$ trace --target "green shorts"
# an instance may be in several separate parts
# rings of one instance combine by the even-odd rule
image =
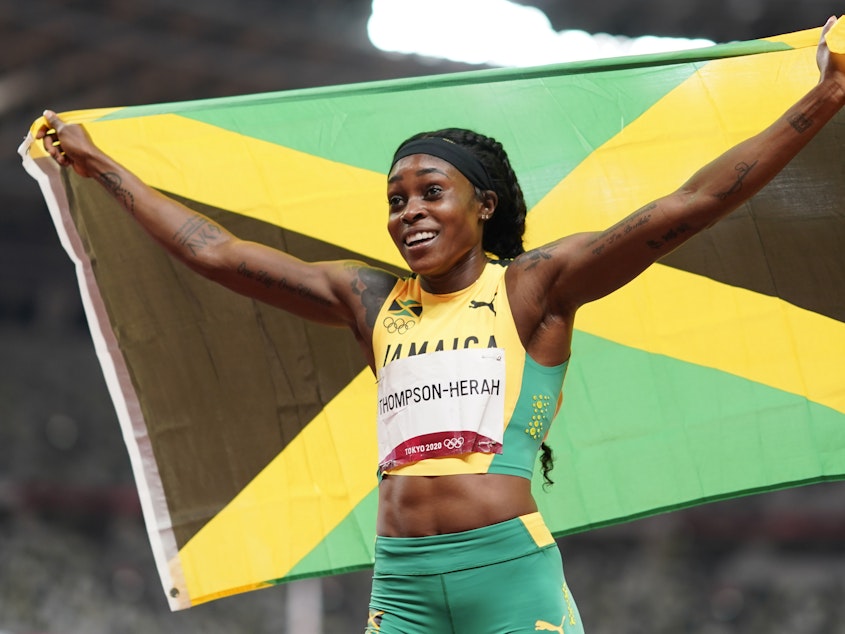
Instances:
[[[369,618],[365,634],[518,634],[541,631],[569,634],[583,634],[580,616],[565,581],[560,552],[538,512],[501,523],[460,533],[413,538],[376,537],[375,562]]]

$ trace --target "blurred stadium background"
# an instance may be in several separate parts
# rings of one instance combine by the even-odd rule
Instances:
[[[155,570],[125,450],[85,324],[72,267],[61,248],[35,183],[25,174],[15,151],[30,124],[45,107],[62,110],[176,101],[467,70],[468,65],[380,52],[366,38],[370,0],[182,0],[174,3],[163,0],[1,0],[0,5],[0,255],[0,634],[99,634],[123,632],[230,633],[294,632],[286,624],[288,586],[228,598],[179,613],[169,613]],[[845,633],[845,484],[829,483],[710,505],[561,539],[568,578],[591,634]],[[631,36],[650,34],[728,41],[756,38],[818,26],[845,6],[828,0],[522,0],[545,11],[556,29],[573,28]],[[359,573],[322,579],[323,630],[329,634],[363,631],[370,575]],[[432,29],[449,14],[430,15]]]

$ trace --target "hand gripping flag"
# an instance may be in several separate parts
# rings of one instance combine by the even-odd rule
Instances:
[[[386,234],[385,174],[395,146],[414,132],[452,126],[473,128],[499,139],[508,150],[529,202],[528,248],[579,230],[602,230],[651,200],[675,189],[704,163],[774,120],[818,80],[814,54],[818,29],[781,37],[685,52],[518,70],[498,70],[191,102],[64,113],[68,121],[84,122],[97,144],[153,186],[219,221],[243,238],[261,241],[309,260],[354,257],[398,271],[404,266]],[[128,446],[159,571],[173,610],[227,595],[299,578],[365,568],[372,562],[376,496],[375,382],[349,333],[310,324],[217,287],[168,258],[95,182],[58,168],[29,137],[20,150],[27,169],[40,184],[63,245],[74,262],[93,337]],[[655,265],[628,287],[580,311],[563,407],[548,439],[556,451],[555,486],[536,489],[543,513],[556,536],[717,499],[841,477],[845,474],[845,194],[843,122],[840,116],[769,186],[737,212]]]

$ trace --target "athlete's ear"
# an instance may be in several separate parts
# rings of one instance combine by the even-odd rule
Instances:
[[[490,189],[480,193],[480,199],[481,205],[479,211],[479,213],[481,220],[488,220],[493,214],[498,203],[498,197],[496,193]]]

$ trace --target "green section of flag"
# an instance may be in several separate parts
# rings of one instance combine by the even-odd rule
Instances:
[[[531,207],[585,158],[694,72],[694,64],[683,64],[655,74],[653,69],[614,70],[580,76],[551,76],[480,85],[427,86],[377,95],[379,108],[374,110],[372,95],[365,93],[345,95],[328,100],[258,103],[238,112],[237,129],[229,111],[221,109],[190,113],[191,118],[325,158],[379,172],[387,172],[393,151],[402,140],[417,132],[448,127],[470,128],[501,141],[507,149]],[[283,125],[286,120],[297,122],[295,126]],[[608,102],[615,104],[616,108],[606,108]]]
[[[784,44],[754,41],[679,52],[564,64],[528,69],[502,69],[275,93],[121,109],[103,118],[108,119],[174,113],[238,133],[339,162],[379,172],[386,172],[395,146],[413,133],[445,127],[466,127],[496,138],[507,147],[530,208],[587,156],[696,71],[698,64],[711,59],[790,49]],[[379,109],[371,107],[377,96]],[[545,122],[556,121],[552,128]]]
[[[791,393],[784,392],[731,374],[630,348],[579,331],[575,338],[573,360],[565,386],[565,403],[548,439],[555,451],[554,485],[549,493],[541,491],[540,478],[535,478],[536,493],[546,520],[558,535],[719,499],[840,477],[845,462],[845,415]]]

